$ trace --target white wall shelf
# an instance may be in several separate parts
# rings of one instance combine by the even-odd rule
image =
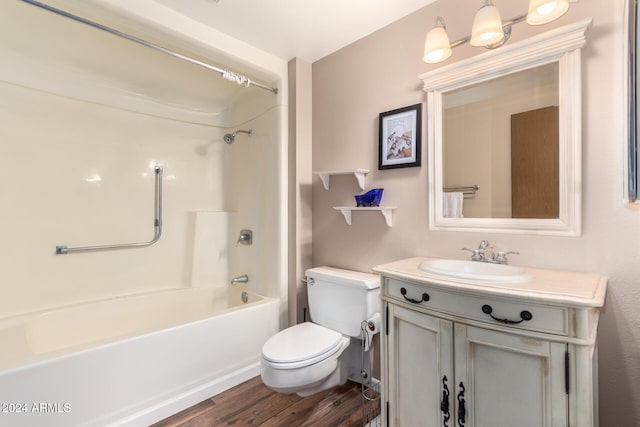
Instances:
[[[348,225],[352,225],[352,211],[377,211],[381,212],[386,222],[387,226],[392,227],[392,218],[393,210],[397,209],[397,206],[372,207],[352,207],[341,206],[337,207],[333,207],[333,209],[338,210],[343,214],[345,220]]]
[[[333,171],[319,171],[312,173],[319,176],[324,186],[325,190],[329,190],[330,184],[330,179],[331,175],[337,175],[354,174],[360,188],[364,191],[365,185],[365,175],[371,171],[364,169],[356,168],[356,169]]]

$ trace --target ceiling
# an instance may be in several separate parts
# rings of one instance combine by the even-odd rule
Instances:
[[[156,2],[282,59],[287,61],[296,57],[310,62],[314,62],[383,27],[437,0],[153,0]]]

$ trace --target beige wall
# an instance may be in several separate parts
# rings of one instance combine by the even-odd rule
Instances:
[[[558,21],[542,27],[530,27],[523,23],[514,27],[511,43],[549,29],[590,17],[594,22],[583,57],[583,234],[577,238],[480,233],[428,231],[426,148],[422,152],[422,167],[378,171],[378,113],[425,101],[418,75],[436,67],[422,62],[424,36],[438,14],[445,17],[452,41],[468,34],[476,5],[466,3],[468,11],[462,13],[459,3],[441,0],[313,64],[313,170],[330,170],[360,167],[372,170],[366,177],[366,188],[384,187],[383,204],[396,205],[393,228],[387,227],[379,213],[354,212],[352,227],[331,206],[353,203],[352,195],[361,193],[354,178],[346,175],[331,177],[331,190],[325,191],[317,178],[313,182],[313,263],[367,271],[377,264],[416,255],[466,258],[459,248],[474,245],[486,237],[499,249],[519,250],[521,255],[512,257],[512,264],[548,268],[601,273],[611,278],[606,306],[601,319],[599,340],[600,370],[600,426],[640,426],[640,266],[640,213],[623,206],[623,51],[623,0],[604,1],[588,0],[572,3],[570,12]],[[527,0],[499,1],[504,19],[526,11]],[[452,62],[484,51],[467,45],[454,49]],[[423,149],[427,132],[423,126]]]
[[[312,267],[312,141],[312,64],[296,57],[289,62],[289,151],[289,186],[288,190],[289,206],[289,222],[288,239],[289,243],[288,272],[289,296],[288,304],[289,326],[304,321],[307,304],[306,286],[303,280],[306,269]]]

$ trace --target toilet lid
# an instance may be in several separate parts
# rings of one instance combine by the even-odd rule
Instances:
[[[306,322],[286,329],[269,338],[264,345],[262,352],[264,359],[277,363],[293,363],[315,358],[326,353],[333,354],[341,345],[343,336],[337,332],[314,323]]]

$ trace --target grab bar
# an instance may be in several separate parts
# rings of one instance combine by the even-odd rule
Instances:
[[[153,239],[147,242],[121,244],[78,247],[74,247],[70,248],[65,245],[60,245],[56,246],[55,254],[60,255],[79,252],[85,252],[138,247],[146,247],[154,244],[160,239],[162,231],[162,177],[163,169],[160,167],[155,167],[155,207],[154,230],[154,235]]]

